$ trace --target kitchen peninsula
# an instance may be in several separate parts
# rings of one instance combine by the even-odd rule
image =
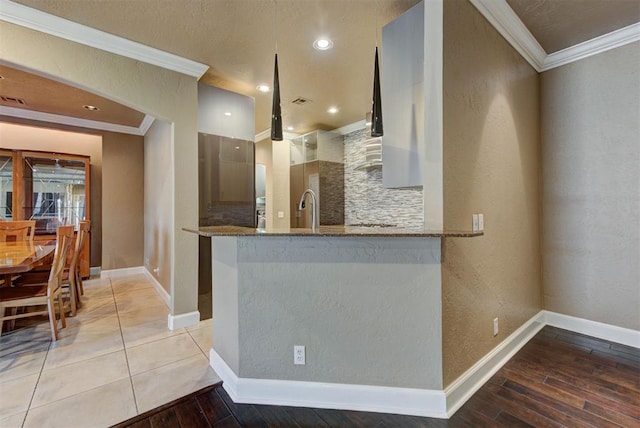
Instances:
[[[480,236],[482,232],[448,232],[413,229],[338,226],[322,226],[315,233],[309,229],[266,230],[231,226],[220,226],[183,230],[212,238],[213,318],[214,343],[210,355],[211,365],[224,381],[224,387],[236,402],[352,409],[446,417],[446,407],[442,376],[441,240]],[[294,346],[305,346],[305,365],[294,364]]]

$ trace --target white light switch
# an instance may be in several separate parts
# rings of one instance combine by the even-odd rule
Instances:
[[[478,214],[473,214],[472,217],[472,231],[474,232],[478,232],[479,230],[479,218]]]
[[[282,211],[278,211],[277,213],[277,217],[280,219],[284,218],[284,212]]]
[[[484,229],[484,218],[483,214],[478,214],[478,229],[479,231],[483,231]]]

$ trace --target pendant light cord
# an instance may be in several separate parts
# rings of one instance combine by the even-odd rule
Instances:
[[[273,23],[273,27],[275,42],[275,51],[277,55],[278,49],[278,44],[277,29],[277,25],[278,9],[277,0],[274,0],[275,10],[274,18]]]
[[[376,47],[378,47],[378,0],[375,0],[375,35]]]

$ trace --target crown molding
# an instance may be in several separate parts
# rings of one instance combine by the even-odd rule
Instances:
[[[356,131],[363,129],[367,127],[366,123],[365,119],[358,121],[333,130],[329,132],[331,132],[336,133],[341,135],[345,135],[350,133]]]
[[[141,123],[140,127],[136,127],[84,119],[54,114],[47,113],[24,109],[2,106],[0,106],[0,115],[44,122],[60,124],[77,127],[93,129],[141,136],[145,135],[148,129],[151,125],[154,119],[153,117],[147,115]]]
[[[210,66],[188,59],[126,39],[46,13],[8,0],[0,0],[0,20],[8,22],[88,46],[178,72],[199,79],[207,70]]]
[[[255,141],[256,143],[265,139],[270,138],[271,134],[271,128],[269,128],[255,135],[254,143]],[[285,139],[289,140],[295,138],[299,136],[299,134],[294,133],[285,131],[284,133],[283,131],[283,139]]]
[[[616,48],[633,42],[640,41],[640,23],[636,23],[631,25],[562,50],[548,55],[545,60],[543,66],[542,71],[546,71],[572,62]]]
[[[270,132],[271,132],[270,128],[267,129],[255,135],[255,140],[253,141],[257,142],[262,141],[262,140],[270,137]]]
[[[153,123],[155,119],[155,118],[149,115],[145,115],[145,116],[138,129],[139,129],[140,134],[137,135],[146,135],[147,132]]]
[[[328,132],[336,133],[341,135],[345,135],[352,132],[365,128],[366,124],[365,120],[361,120],[330,131]],[[269,128],[255,135],[255,142],[257,142],[270,137],[270,128]],[[295,138],[301,135],[296,133],[284,132],[283,138],[290,139]]]
[[[541,72],[547,54],[535,38],[507,3],[505,0],[469,0],[478,10],[494,27],[530,64],[536,71]]]

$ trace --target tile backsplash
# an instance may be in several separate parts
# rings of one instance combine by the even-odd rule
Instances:
[[[365,155],[364,142],[369,139],[366,128],[344,135],[345,186],[344,190],[345,200],[345,224],[390,224],[402,227],[423,227],[423,194],[422,189],[387,189],[382,186],[382,167],[378,166],[366,169],[356,169],[357,164],[363,160]]]

